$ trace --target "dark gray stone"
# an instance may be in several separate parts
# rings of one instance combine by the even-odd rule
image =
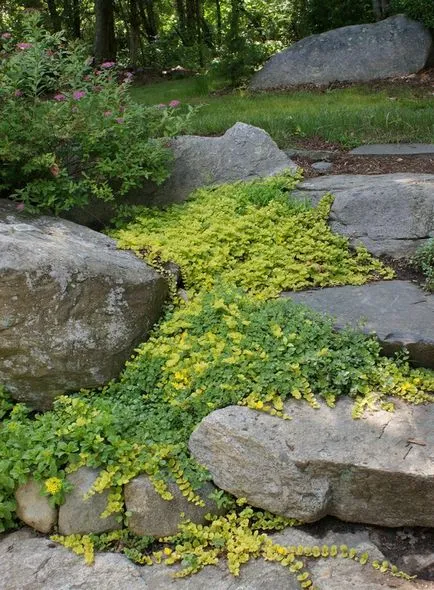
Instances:
[[[398,156],[403,155],[413,155],[434,154],[434,144],[419,144],[403,143],[399,144],[395,143],[396,144],[380,144],[362,145],[350,151],[349,153],[355,155],[394,155]]]
[[[117,376],[136,346],[143,341],[159,317],[168,291],[167,282],[159,275],[131,252],[117,250],[115,241],[106,236],[70,222],[49,217],[32,217],[17,213],[8,205],[0,205],[0,381],[16,400],[25,402],[37,409],[48,409],[55,397],[66,392],[101,386]]]
[[[149,567],[137,566],[121,554],[107,553],[97,553],[93,567],[86,566],[82,558],[44,538],[38,537],[25,529],[0,538],[0,588],[7,590],[76,590],[80,588],[90,590],[262,590],[301,590],[297,577],[279,564],[254,558],[241,567],[240,575],[236,578],[230,574],[224,561],[215,566],[208,566],[198,573],[187,578],[174,579],[173,574],[179,571],[179,566],[168,567],[162,564]],[[345,590],[352,588],[359,590],[433,590],[434,584],[398,579],[375,571],[370,564],[362,566],[355,560],[338,558],[311,560],[309,569],[318,590]],[[271,537],[275,542],[287,545],[320,546],[325,543],[355,547],[360,553],[367,551],[371,559],[383,560],[383,555],[364,533],[354,534],[349,533],[329,534],[324,538],[296,529],[287,529]]]
[[[173,496],[173,500],[164,500],[156,491],[149,478],[145,475],[140,475],[125,485],[124,492],[126,509],[130,514],[128,521],[128,527],[134,534],[161,537],[171,536],[177,533],[179,524],[186,520],[201,524],[206,522],[205,515],[209,513],[216,514],[222,513],[214,502],[207,497],[216,489],[212,484],[205,484],[203,488],[197,492],[204,502],[206,506],[197,506],[185,498],[176,484],[172,483],[168,484],[169,490]]]
[[[399,173],[378,175],[335,175],[323,176],[302,182],[293,194],[295,198],[307,199],[315,205],[326,193],[332,193],[335,198],[329,219],[332,230],[349,238],[352,245],[363,245],[375,256],[386,255],[396,258],[409,257],[434,234],[434,174]]]
[[[313,169],[319,172],[325,172],[330,170],[333,166],[334,165],[330,162],[320,161],[319,162],[315,162],[311,164],[312,169]]]
[[[96,493],[87,497],[88,492],[90,491],[99,474],[98,470],[84,467],[67,476],[68,482],[72,484],[73,488],[67,495],[65,501],[59,508],[59,516],[58,527],[60,535],[65,535],[95,533],[97,534],[122,528],[122,523],[117,520],[117,513],[101,519],[101,514],[105,511],[110,490],[107,489],[100,493]]]
[[[251,90],[262,90],[283,87],[288,87],[305,84],[324,85],[337,81],[367,81],[391,77],[402,76],[417,72],[425,66],[430,52],[432,41],[429,31],[420,23],[413,21],[402,15],[397,15],[376,23],[347,26],[308,37],[270,58],[261,70],[254,75],[250,86]]]
[[[395,412],[378,411],[366,413],[363,419],[352,419],[353,400],[346,398],[339,400],[333,409],[323,404],[315,411],[304,401],[291,400],[285,404],[285,412],[293,419],[285,420],[239,406],[232,406],[213,412],[202,420],[190,437],[189,446],[191,453],[197,461],[208,469],[216,485],[238,497],[244,497],[251,505],[310,523],[330,514],[346,521],[395,527],[400,526],[434,526],[434,432],[432,428],[434,417],[434,405],[414,406],[397,401]],[[426,444],[411,444],[412,439]]]
[[[362,286],[353,286],[333,287],[296,293],[283,293],[282,296],[291,298],[295,301],[306,305],[333,317],[337,328],[341,328],[347,325],[360,329],[367,333],[375,333],[386,354],[391,355],[403,347],[407,348],[412,362],[416,365],[434,369],[434,295],[425,292],[409,281],[394,280],[370,283]]]

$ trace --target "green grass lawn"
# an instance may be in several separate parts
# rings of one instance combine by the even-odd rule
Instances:
[[[192,79],[170,81],[132,88],[132,94],[137,101],[150,105],[169,102],[174,99],[193,105],[202,105],[193,122],[190,131],[195,134],[210,135],[221,134],[238,121],[258,126],[268,131],[281,147],[295,145],[304,139],[315,137],[350,147],[363,143],[394,142],[434,142],[434,96],[401,86],[384,88],[380,90],[362,86],[316,91],[307,90],[254,94],[239,90],[232,93],[219,95],[207,93],[206,83]]]

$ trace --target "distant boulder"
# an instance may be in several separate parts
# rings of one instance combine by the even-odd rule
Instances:
[[[377,23],[346,26],[317,35],[313,35],[303,39],[287,49],[271,57],[254,77],[249,88],[253,90],[261,90],[309,84],[318,85],[325,85],[335,82],[367,81],[411,74],[420,71],[426,64],[431,51],[432,41],[431,33],[421,24],[402,15],[397,15]]]

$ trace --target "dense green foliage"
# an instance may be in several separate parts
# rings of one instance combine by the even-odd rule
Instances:
[[[434,238],[432,238],[418,249],[412,260],[415,267],[424,275],[426,280],[425,284],[425,288],[430,291],[434,291]]]
[[[395,13],[404,13],[413,19],[422,22],[429,28],[434,29],[434,8],[432,0],[391,0],[391,10]]]
[[[140,208],[133,208],[135,222],[113,233],[120,247],[132,249],[146,258],[151,264],[172,261],[180,266],[185,285],[191,292],[211,288],[215,282],[221,280],[240,287],[263,298],[277,296],[281,291],[342,284],[362,284],[371,278],[390,277],[392,273],[370,256],[365,249],[359,248],[353,253],[348,250],[348,240],[332,233],[327,223],[332,197],[325,197],[315,209],[288,197],[288,192],[294,187],[296,180],[290,175],[258,181],[222,186],[217,188],[200,190],[186,204],[172,205],[164,210]]]
[[[352,331],[334,332],[331,321],[288,300],[261,302],[232,289],[219,288],[214,291],[197,297],[186,306],[170,312],[149,341],[141,346],[136,357],[129,363],[120,379],[99,392],[83,392],[74,396],[58,398],[52,411],[32,416],[21,403],[7,409],[0,428],[0,520],[3,528],[11,526],[14,518],[13,490],[30,476],[45,481],[45,490],[58,502],[66,493],[64,473],[86,465],[103,469],[94,486],[94,493],[111,486],[112,490],[107,513],[121,509],[120,487],[139,473],[148,473],[162,497],[171,498],[164,482],[174,479],[189,500],[198,501],[194,491],[208,476],[189,456],[187,446],[189,435],[201,419],[216,409],[239,403],[283,417],[283,400],[305,398],[314,408],[321,397],[332,405],[338,396],[348,394],[356,399],[377,391],[379,396],[398,396],[416,404],[433,399],[427,392],[434,389],[433,372],[416,370],[380,356],[380,347],[375,340]]]
[[[178,133],[185,123],[188,113],[180,114],[179,108],[160,109],[142,106],[131,100],[128,89],[130,80],[128,75],[119,82],[119,75],[112,62],[103,63],[98,70],[90,66],[85,47],[78,44],[66,46],[61,33],[51,34],[39,26],[37,17],[31,16],[27,19],[21,40],[12,36],[2,39],[4,55],[0,67],[0,195],[13,198],[23,203],[27,210],[47,210],[55,213],[86,204],[91,197],[107,201],[121,198],[145,179],[161,183],[168,174],[169,151],[165,146],[165,137]]]

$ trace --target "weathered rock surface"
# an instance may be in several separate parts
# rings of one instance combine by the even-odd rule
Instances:
[[[50,504],[47,496],[41,496],[41,484],[33,479],[29,479],[27,483],[19,487],[15,493],[15,497],[17,504],[17,515],[19,519],[29,526],[42,533],[49,533],[54,527],[57,522],[57,510]]]
[[[166,281],[130,252],[116,250],[115,242],[106,236],[69,222],[49,217],[33,217],[17,214],[13,207],[3,201],[0,205],[0,381],[16,400],[27,402],[36,409],[47,409],[57,394],[100,386],[117,376],[137,344],[143,341],[160,314],[168,289]]]
[[[426,64],[431,48],[432,40],[429,31],[420,23],[413,21],[402,15],[397,15],[374,24],[366,24],[347,26],[304,38],[287,49],[271,57],[253,78],[250,86],[252,90],[261,90],[282,87],[289,87],[304,84],[325,85],[337,81],[366,81],[410,74],[421,70]]]
[[[360,286],[333,287],[296,293],[289,292],[281,294],[335,318],[335,326],[339,328],[350,325],[367,333],[375,332],[386,354],[391,355],[406,346],[413,364],[434,369],[434,295],[427,293],[409,281],[394,280],[376,282]]]
[[[335,197],[330,216],[330,224],[333,231],[348,237],[353,245],[363,245],[374,255],[387,255],[398,258],[411,256],[419,246],[423,245],[429,238],[434,236],[434,174],[399,173],[378,175],[333,175],[314,178],[300,184],[294,193],[294,197],[309,199],[314,205],[327,193],[332,193]]]
[[[100,518],[107,506],[109,490],[107,489],[100,493],[93,494],[88,498],[85,497],[97,478],[99,471],[85,467],[67,476],[67,480],[72,484],[73,488],[66,496],[65,502],[59,507],[59,518],[58,525],[59,533],[63,535],[95,533],[101,533],[122,528],[122,524],[118,522],[116,513],[105,518]]]
[[[355,420],[351,418],[352,400],[342,398],[333,409],[322,405],[320,410],[313,410],[304,402],[291,401],[286,404],[285,411],[294,419],[286,421],[242,407],[229,407],[212,413],[203,420],[191,436],[189,445],[192,456],[209,470],[216,485],[238,497],[246,497],[251,505],[307,522],[318,520],[328,514],[347,521],[376,524],[387,526],[434,526],[434,432],[432,428],[434,417],[434,405],[412,406],[400,402],[395,413],[381,411],[370,413],[363,419]]]
[[[296,166],[264,130],[244,123],[237,123],[221,137],[181,136],[171,141],[175,159],[171,174],[168,180],[152,194],[152,200],[153,204],[163,204],[185,200],[191,192],[200,187],[217,185],[242,180],[251,180],[257,178],[276,175],[284,170],[291,169],[296,170]]]
[[[178,532],[178,526],[182,521],[189,520],[196,523],[205,523],[205,515],[209,513],[220,514],[221,512],[213,501],[208,497],[215,489],[212,484],[207,484],[197,493],[205,502],[205,507],[197,506],[190,502],[184,497],[176,484],[168,484],[169,490],[173,496],[172,501],[164,500],[157,492],[147,476],[141,475],[130,481],[124,488],[124,494],[126,509],[131,515],[128,519],[128,527],[134,534],[161,537],[173,535]]]
[[[248,180],[275,175],[287,169],[295,170],[297,167],[264,130],[244,123],[238,122],[221,137],[180,136],[172,140],[171,145],[174,155],[170,178],[159,187],[152,183],[145,183],[144,187],[131,192],[125,201],[131,204],[158,205],[184,201],[195,189],[207,186],[223,184],[240,180]],[[64,217],[85,225],[104,225],[113,217],[114,211],[107,204],[95,200],[86,209],[69,211]]]
[[[156,564],[153,568],[137,566],[119,554],[100,553],[96,555],[95,564],[89,567],[85,565],[83,559],[47,539],[38,537],[25,529],[2,537],[0,541],[0,588],[6,590],[74,590],[78,588],[93,590],[186,590],[262,590],[267,587],[276,590],[299,590],[299,584],[291,573],[279,564],[267,562],[261,559],[251,561],[242,567],[239,578],[233,577],[228,571],[225,562],[215,566],[209,566],[197,574],[185,579],[173,579],[173,575],[179,568]],[[410,590],[433,590],[434,582],[411,582],[384,575],[374,570],[370,565],[362,566],[355,561],[336,558],[327,560],[320,559],[311,562],[308,567],[319,590],[343,590],[349,588],[360,590],[387,590],[391,589]],[[368,551],[372,559],[382,559],[382,555],[364,534],[335,534],[322,538],[293,528],[272,536],[275,541],[283,544],[312,546],[326,543],[353,546],[361,552]]]

